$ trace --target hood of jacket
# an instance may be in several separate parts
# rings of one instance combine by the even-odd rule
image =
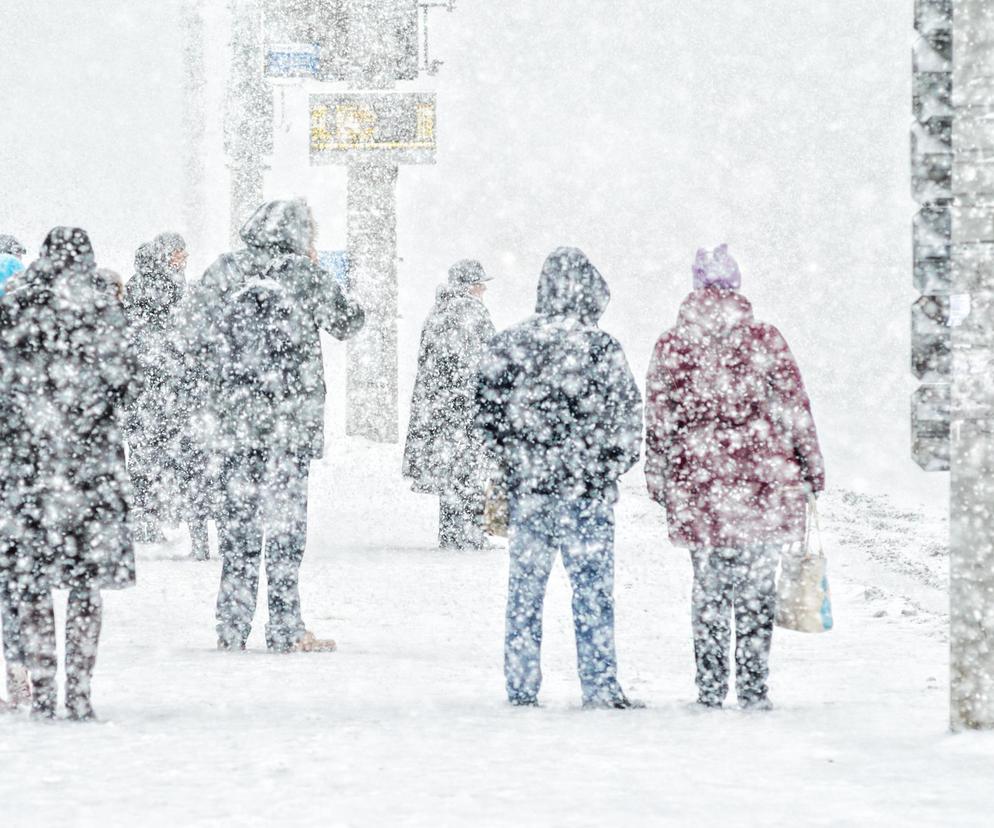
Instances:
[[[169,311],[182,297],[184,290],[181,274],[172,271],[168,266],[168,254],[157,241],[141,245],[136,253],[135,260],[135,274],[126,287],[126,304],[134,310],[147,315]]]
[[[270,254],[287,254],[308,255],[313,241],[313,221],[310,209],[303,199],[269,201],[258,208],[243,226],[240,232],[240,237],[249,248],[258,251],[264,251]]]
[[[546,259],[539,278],[536,312],[546,316],[563,316],[577,319],[586,325],[596,325],[603,314],[610,300],[610,292],[605,280],[583,252],[576,248],[562,247],[554,251]]]
[[[751,303],[741,294],[735,291],[718,288],[706,288],[692,291],[682,302],[678,317],[677,328],[684,332],[697,331],[706,335],[722,335],[740,327],[750,325],[754,320]]]

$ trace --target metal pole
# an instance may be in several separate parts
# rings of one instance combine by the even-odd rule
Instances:
[[[185,148],[184,179],[184,233],[189,247],[198,257],[204,246],[204,229],[206,221],[206,171],[205,148],[206,123],[205,96],[206,77],[205,68],[203,0],[184,0],[181,13],[184,45],[184,110],[183,127]]]
[[[970,311],[964,322],[953,330],[952,421],[950,528],[950,619],[951,729],[994,729],[994,388],[994,151],[994,9],[988,0],[955,0],[953,7],[953,158],[952,267],[958,292],[969,296]]]
[[[262,6],[259,0],[230,0],[232,34],[231,67],[225,109],[225,147],[230,173],[231,207],[230,224],[232,243],[237,246],[240,242],[238,234],[243,223],[263,200],[264,173],[267,168],[265,157],[273,152],[273,93],[263,74]]]
[[[398,293],[396,255],[396,185],[398,170],[397,164],[352,162],[348,167],[347,220],[350,273],[355,284],[356,296],[367,312],[365,327],[359,335],[348,341],[347,404],[347,433],[380,442],[398,442],[398,358],[397,343]]]

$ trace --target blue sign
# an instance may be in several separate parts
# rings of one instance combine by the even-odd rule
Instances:
[[[348,256],[346,251],[319,251],[318,256],[319,264],[322,269],[331,274],[335,281],[347,293],[352,287]]]
[[[317,78],[320,67],[320,53],[318,44],[276,44],[268,47],[266,52],[265,71],[267,77],[276,78]]]

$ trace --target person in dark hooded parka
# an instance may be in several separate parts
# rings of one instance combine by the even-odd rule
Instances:
[[[127,420],[127,433],[130,452],[128,462],[135,498],[134,532],[136,541],[148,543],[165,541],[160,522],[169,505],[170,483],[175,484],[173,447],[177,439],[176,405],[177,372],[181,357],[177,352],[172,313],[183,296],[186,253],[183,237],[171,233],[162,235],[140,247],[135,256],[135,274],[126,284],[124,305],[129,327],[129,335],[142,369],[143,386],[140,394],[130,407]]]
[[[482,548],[486,544],[482,525],[486,484],[491,473],[488,457],[474,422],[476,371],[487,344],[496,332],[482,298],[488,278],[480,262],[463,260],[450,267],[448,283],[438,288],[435,304],[423,327],[403,468],[404,477],[412,478],[414,491],[437,494],[440,500],[439,543],[441,548]]]
[[[333,648],[333,642],[320,643],[304,626],[297,583],[306,540],[309,462],[323,455],[325,388],[320,331],[343,340],[355,335],[364,325],[364,310],[344,294],[331,275],[318,267],[314,247],[315,225],[308,205],[302,200],[266,202],[249,219],[240,232],[246,248],[220,257],[185,299],[186,351],[201,363],[209,380],[203,413],[192,420],[199,423],[200,441],[217,465],[223,503],[217,518],[223,567],[217,605],[218,647],[227,650],[244,648],[254,615],[261,557],[265,551],[269,596],[268,648],[274,652]]]
[[[500,464],[509,496],[510,568],[506,621],[505,672],[508,698],[515,705],[536,705],[541,680],[540,653],[544,594],[555,555],[560,552],[571,581],[579,674],[585,706],[620,708],[639,706],[626,698],[618,681],[614,637],[613,561],[614,515],[618,478],[638,461],[642,428],[641,397],[619,342],[596,325],[610,299],[605,280],[580,250],[560,247],[547,258],[540,277],[536,315],[495,337],[481,363],[477,392],[477,423]]]
[[[123,311],[111,288],[97,272],[90,240],[82,229],[58,227],[49,234],[36,261],[12,291],[3,297],[2,355],[5,386],[13,404],[16,432],[11,436],[14,449],[7,472],[2,534],[8,541],[0,554],[0,567],[11,571],[18,601],[21,644],[31,677],[33,713],[43,717],[54,717],[56,706],[56,636],[52,588],[69,589],[66,623],[66,710],[71,719],[92,719],[90,684],[101,626],[101,590],[133,586],[135,579],[134,555],[128,526],[130,485],[124,459],[123,410],[138,390],[137,363],[129,347]]]

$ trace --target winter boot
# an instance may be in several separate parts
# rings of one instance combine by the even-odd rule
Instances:
[[[647,706],[645,703],[639,700],[634,700],[630,699],[622,693],[612,698],[600,699],[591,699],[583,701],[583,709],[587,710],[596,709],[612,709],[616,710],[643,709]]]
[[[65,700],[68,719],[75,721],[89,721],[95,717],[90,701],[91,682],[96,660],[97,650],[102,623],[102,599],[98,590],[75,589],[70,592],[68,605],[66,627],[66,683]]]
[[[27,669],[23,664],[15,663],[8,663],[6,669],[6,683],[8,699],[8,703],[11,708],[25,708],[31,705],[31,686],[30,677]]]
[[[318,639],[311,631],[305,631],[300,638],[289,650],[291,652],[333,652],[337,650],[337,645],[335,641],[330,639]]]
[[[752,712],[765,712],[772,711],[775,707],[766,695],[755,697],[747,697],[739,700],[739,706],[743,711]]]
[[[57,686],[54,679],[44,679],[40,680],[36,678],[32,682],[31,716],[35,718],[44,719],[55,719],[57,696]]]

